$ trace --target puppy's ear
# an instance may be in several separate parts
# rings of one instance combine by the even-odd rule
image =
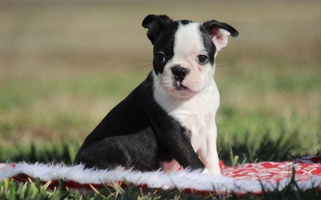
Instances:
[[[218,51],[225,47],[227,45],[228,41],[228,36],[230,35],[233,37],[237,37],[239,34],[237,30],[231,26],[225,23],[219,22],[215,20],[204,22],[203,25],[210,36],[216,47]]]
[[[148,28],[147,36],[153,44],[164,28],[168,23],[172,22],[172,21],[168,16],[164,15],[150,15],[146,16],[142,23],[142,25],[144,28]]]

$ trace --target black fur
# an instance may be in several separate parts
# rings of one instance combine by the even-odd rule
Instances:
[[[148,28],[148,30],[147,35],[150,40],[154,46],[153,52],[154,54],[153,66],[155,71],[156,75],[159,73],[163,73],[164,66],[165,66],[168,60],[170,60],[173,56],[174,52],[173,51],[174,48],[175,34],[179,25],[177,21],[174,21],[164,15],[157,16],[155,15],[148,15],[143,21],[142,25],[144,26],[142,27]],[[165,62],[158,62],[156,55],[158,54],[164,54],[165,56]]]
[[[153,97],[153,79],[150,73],[146,80],[139,85],[133,92],[113,109],[108,114],[86,139],[79,151],[76,157],[75,163],[83,163],[88,168],[94,167],[104,169],[109,168],[109,169],[121,166],[146,171],[156,170],[160,168],[163,161],[168,161],[175,159],[185,168],[189,167],[193,169],[203,168],[204,166],[195,153],[189,140],[189,131],[183,127],[179,125],[178,121],[169,116],[155,101]]]
[[[168,16],[164,15],[149,15],[147,16],[146,16],[142,23],[142,25],[144,28],[148,28],[147,36],[154,45],[154,43],[155,41],[166,27],[169,24],[173,22]]]
[[[214,57],[216,50],[216,48],[209,35],[207,32],[207,31],[204,26],[200,26],[200,30],[202,33],[202,37],[204,46],[206,49],[208,54],[209,60],[211,65],[213,65],[215,60]]]

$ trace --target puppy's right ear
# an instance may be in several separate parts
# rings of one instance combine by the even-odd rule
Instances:
[[[163,30],[166,25],[167,24],[173,21],[167,16],[165,15],[149,15],[147,16],[146,16],[142,23],[142,25],[144,28],[148,28],[147,36],[153,44],[157,38]]]

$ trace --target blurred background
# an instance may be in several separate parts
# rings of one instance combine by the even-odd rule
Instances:
[[[320,1],[278,0],[273,1],[235,0],[222,1],[120,0],[99,0],[64,1],[34,0],[24,1],[14,0],[0,1],[0,148],[9,150],[0,160],[12,159],[13,153],[31,145],[45,146],[67,144],[73,144],[73,155],[85,138],[113,106],[121,100],[145,78],[151,69],[152,53],[152,46],[141,23],[147,14],[165,14],[174,19],[189,19],[201,22],[214,19],[228,23],[236,28],[240,33],[239,38],[230,38],[228,46],[221,51],[217,59],[217,69],[214,77],[221,93],[221,106],[217,116],[219,149],[224,150],[238,147],[259,146],[265,139],[291,145],[291,154],[314,154],[321,149],[321,32],[321,8]],[[289,138],[284,141],[279,138]]]

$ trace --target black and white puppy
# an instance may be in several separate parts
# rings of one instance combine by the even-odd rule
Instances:
[[[153,69],[146,79],[123,100],[117,106],[113,108],[101,122],[85,140],[76,157],[75,163],[82,163],[89,168],[111,169],[120,166],[145,171],[151,171],[161,168],[166,171],[173,171],[181,168],[200,169],[213,174],[220,174],[220,170],[216,144],[217,131],[215,118],[220,102],[220,95],[213,77],[215,70],[215,58],[218,52],[227,45],[229,35],[234,37],[238,36],[238,32],[230,25],[213,20],[201,24],[188,20],[174,21],[164,15],[148,15],[142,22],[143,27],[148,29],[147,35],[154,47]]]

